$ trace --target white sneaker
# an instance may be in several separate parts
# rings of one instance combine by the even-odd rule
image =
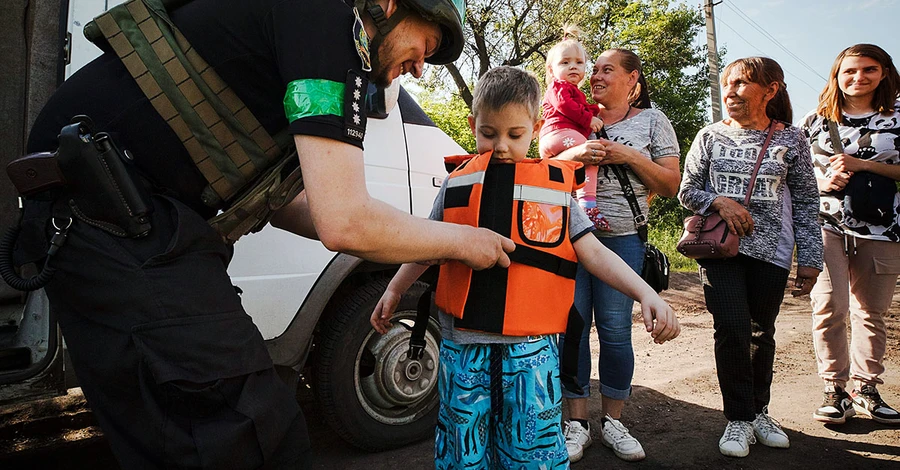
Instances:
[[[755,436],[760,443],[768,447],[779,448],[790,448],[790,443],[788,437],[781,428],[780,424],[773,418],[768,415],[766,406],[762,412],[758,414],[752,425]]]
[[[749,445],[756,443],[753,426],[749,421],[729,421],[719,442],[719,446],[720,452],[724,455],[732,457],[746,457],[749,453]]]
[[[645,453],[639,441],[629,434],[629,430],[619,421],[614,419],[607,415],[602,422],[602,440],[605,445],[613,450],[616,456],[625,461],[637,461],[645,458]]]
[[[577,462],[582,458],[584,450],[592,444],[592,439],[590,435],[590,424],[585,428],[580,422],[573,420],[569,420],[565,422],[564,436],[566,448],[568,452],[570,462]]]

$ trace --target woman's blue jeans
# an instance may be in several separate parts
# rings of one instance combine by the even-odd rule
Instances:
[[[600,392],[605,397],[620,400],[630,397],[634,366],[634,356],[631,333],[632,329],[632,309],[634,301],[627,296],[607,285],[589,273],[579,263],[576,277],[575,306],[582,316],[585,324],[580,343],[577,380],[584,390],[584,394],[580,395],[573,394],[564,389],[563,396],[567,398],[581,398],[590,396],[589,382],[591,373],[590,328],[592,319],[596,324],[600,345],[599,362]],[[638,274],[642,267],[645,249],[637,234],[616,237],[598,238],[604,245],[624,260]],[[564,335],[560,335],[560,345],[564,340]],[[560,354],[564,350],[560,346]]]

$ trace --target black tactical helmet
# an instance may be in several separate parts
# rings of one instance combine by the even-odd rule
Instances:
[[[354,0],[354,5],[359,11],[368,13],[374,21],[378,31],[370,43],[372,56],[376,55],[381,43],[391,30],[409,14],[414,12],[427,20],[438,24],[442,31],[441,43],[435,53],[425,61],[429,63],[439,65],[450,63],[456,60],[460,55],[464,45],[462,24],[464,20],[465,8],[465,0],[398,0],[397,8],[391,17],[387,18],[382,8],[373,0]]]
[[[462,24],[465,16],[465,0],[400,0],[404,4],[427,20],[438,23],[442,31],[442,41],[438,49],[431,57],[427,58],[426,62],[437,65],[447,64],[456,60],[461,54],[464,44]]]

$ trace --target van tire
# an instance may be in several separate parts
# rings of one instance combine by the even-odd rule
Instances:
[[[433,436],[438,411],[437,380],[440,330],[433,306],[426,336],[428,344],[422,361],[409,361],[405,354],[409,337],[408,327],[413,324],[418,301],[428,285],[418,281],[404,294],[394,315],[394,327],[383,336],[374,331],[369,322],[370,316],[386,288],[390,279],[375,279],[354,289],[323,322],[318,338],[314,373],[315,381],[314,387],[324,420],[344,440],[363,450],[378,451],[398,447]],[[388,379],[400,376],[401,380]]]

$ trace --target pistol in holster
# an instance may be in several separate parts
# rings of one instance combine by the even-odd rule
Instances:
[[[31,154],[13,161],[7,165],[8,175],[20,194],[26,198],[48,190],[59,188],[74,216],[80,220],[116,236],[134,238],[145,236],[151,229],[150,216],[152,209],[148,190],[142,182],[131,159],[117,147],[109,135],[104,132],[93,133],[91,120],[83,116],[78,116],[60,131],[58,150],[54,153],[41,153]]]

